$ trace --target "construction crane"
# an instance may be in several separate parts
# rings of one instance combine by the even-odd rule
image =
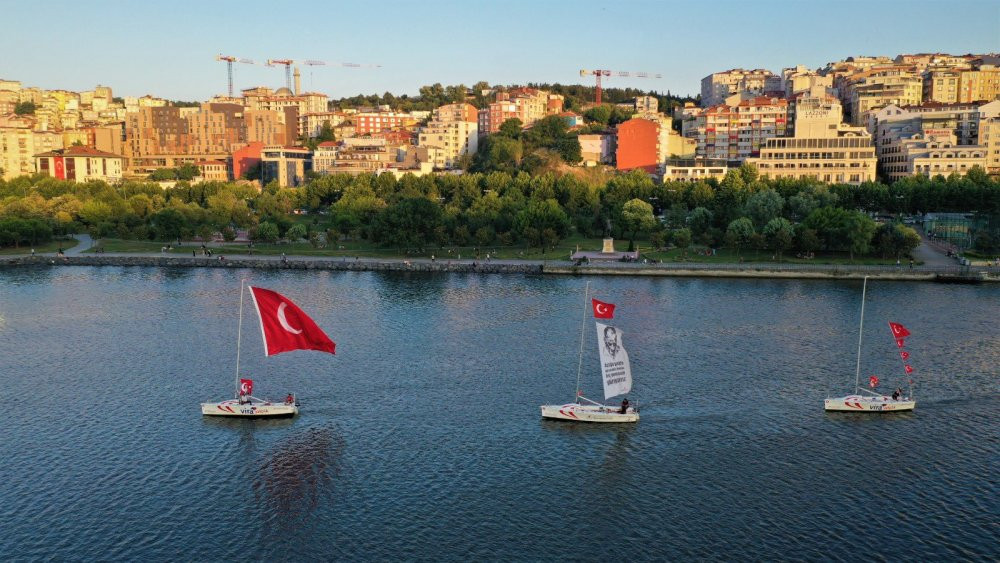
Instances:
[[[285,65],[286,83],[286,87],[290,92],[292,89],[292,81],[291,68],[294,63],[294,61],[290,59],[268,59],[265,64],[268,66]]]
[[[286,86],[290,91],[292,88],[292,81],[291,66],[298,63],[310,66],[337,66],[349,68],[378,68],[382,65],[375,64],[340,62],[331,62],[319,60],[302,60],[298,61],[290,59],[267,59],[267,66],[285,65]]]
[[[255,64],[253,60],[244,58],[240,58],[232,56],[219,55],[215,56],[217,61],[223,61],[227,62],[228,80],[228,94],[231,99],[234,95],[233,84],[233,63],[236,62],[247,64]]]
[[[604,70],[588,70],[584,69],[580,71],[580,76],[594,75],[596,78],[596,92],[595,101],[599,106],[602,102],[602,77],[612,77],[610,76],[623,77],[654,78],[662,78],[662,74],[654,74],[643,72],[631,72]]]

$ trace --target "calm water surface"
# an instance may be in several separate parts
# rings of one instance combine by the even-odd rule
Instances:
[[[888,390],[900,382],[900,365],[885,322],[893,319],[908,326],[919,408],[910,415],[824,414],[822,400],[853,387],[861,283],[851,282],[593,278],[599,298],[618,304],[616,320],[633,363],[643,421],[633,426],[584,426],[540,420],[539,404],[572,400],[575,383],[584,278],[97,268],[0,270],[0,388],[6,411],[0,437],[0,559],[200,560],[247,559],[545,559],[773,559],[996,560],[1000,554],[1000,422],[1000,323],[1000,287],[870,282],[861,373],[880,375]],[[239,277],[290,295],[337,341],[337,356],[303,351],[264,359],[257,327],[244,323],[242,367],[260,395],[278,397],[296,390],[304,412],[294,420],[250,422],[202,418],[198,402],[230,397],[233,389]],[[601,396],[592,324],[589,320],[583,379],[588,396]]]

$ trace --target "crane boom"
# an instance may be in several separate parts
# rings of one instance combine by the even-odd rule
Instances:
[[[584,69],[580,70],[580,76],[595,75],[596,83],[596,90],[595,101],[599,106],[602,102],[602,77],[609,77],[613,75],[619,77],[655,78],[662,78],[662,74],[655,74],[643,72],[614,71],[603,69],[591,70]]]
[[[218,61],[223,61],[227,63],[228,85],[228,93],[230,98],[232,98],[234,93],[233,90],[233,63],[236,62],[247,64],[255,64],[253,60],[244,58],[241,58],[219,54],[214,59]]]

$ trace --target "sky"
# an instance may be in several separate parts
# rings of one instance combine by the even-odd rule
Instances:
[[[280,1],[92,0],[88,2],[0,0],[0,79],[20,80],[24,86],[81,91],[100,85],[111,86],[115,96],[151,95],[175,100],[202,101],[227,91],[226,63],[214,60],[219,53],[265,62],[268,58],[378,64],[379,68],[302,67],[302,90],[322,92],[334,98],[387,92],[416,95],[420,85],[545,83],[592,84],[593,77],[581,78],[580,69],[654,72],[663,78],[609,78],[606,87],[632,87],[676,94],[697,94],[704,75],[732,68],[765,68],[775,72],[800,64],[814,69],[849,56],[924,52],[969,53],[1000,52],[1000,0],[813,0],[615,1],[478,0]],[[284,68],[234,64],[235,90],[262,85],[284,86]]]

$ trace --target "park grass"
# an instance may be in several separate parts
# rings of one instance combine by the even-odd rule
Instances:
[[[14,255],[31,254],[32,247],[36,253],[56,253],[60,248],[65,249],[71,248],[77,244],[77,239],[57,239],[52,241],[33,246],[29,245],[23,245],[18,248],[10,247],[4,248],[0,248],[0,255]]]
[[[277,256],[283,254],[290,256],[331,257],[357,257],[383,259],[416,258],[455,259],[485,259],[486,252],[494,259],[542,261],[568,261],[574,251],[599,251],[602,247],[602,239],[573,235],[544,250],[537,247],[488,245],[484,247],[462,246],[429,246],[419,250],[379,246],[363,240],[340,240],[335,247],[327,246],[314,247],[309,242],[279,243],[253,243],[252,255]],[[733,249],[719,248],[714,255],[706,255],[706,247],[697,245],[684,249],[653,250],[648,240],[637,239],[634,244],[640,252],[640,259],[647,259],[652,262],[724,264],[743,263],[774,263],[779,261],[772,251],[745,249],[738,253]],[[189,254],[193,249],[200,252],[201,242],[188,241],[177,247],[175,242],[101,239],[98,244],[86,252],[96,252],[98,248],[114,253],[160,253],[163,246],[171,245],[170,254]],[[857,265],[896,265],[895,259],[883,259],[877,256],[855,256],[853,261],[847,253],[816,253],[812,259],[798,258],[794,252],[784,254],[780,262],[788,264]],[[247,243],[213,243],[210,247],[215,255],[246,256],[252,253]],[[616,250],[623,251],[628,249],[627,240],[616,240]],[[24,253],[5,249],[2,254]],[[36,252],[51,252],[57,249],[43,250],[39,247]],[[55,243],[66,247],[66,242]],[[903,260],[902,265],[908,264],[908,260]]]

